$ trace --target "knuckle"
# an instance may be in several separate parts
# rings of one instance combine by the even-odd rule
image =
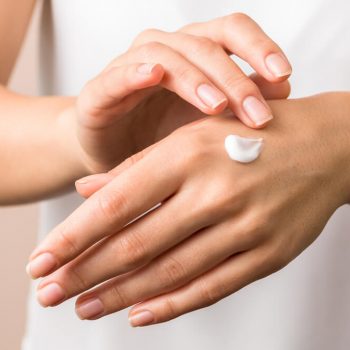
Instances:
[[[255,227],[244,226],[240,226],[235,229],[235,233],[234,236],[235,240],[241,242],[241,244],[249,246],[254,245],[256,245],[258,240],[259,240],[259,234]]]
[[[184,170],[193,168],[194,163],[198,165],[207,160],[212,156],[212,152],[215,145],[212,138],[205,128],[198,128],[195,126],[189,125],[185,125],[180,128],[172,133],[172,137],[170,139],[173,143],[179,145],[174,152],[176,151],[174,158],[174,166]],[[181,154],[181,157],[178,157],[178,154]]]
[[[74,289],[84,291],[90,288],[91,287],[91,283],[80,273],[77,267],[78,266],[70,266],[67,271],[67,275],[69,276],[69,283],[72,284],[72,279],[74,282]]]
[[[147,60],[145,61],[152,59],[157,53],[159,54],[165,50],[166,49],[166,45],[156,41],[150,41],[148,42],[143,44],[138,47],[138,53],[142,59]]]
[[[186,270],[181,262],[176,259],[176,258],[168,256],[163,262],[159,263],[158,268],[159,273],[158,274],[159,277],[163,286],[164,287],[177,285],[183,281],[186,277]]]
[[[232,27],[239,26],[247,22],[247,21],[251,21],[251,17],[246,14],[242,12],[234,12],[226,17],[226,22],[229,27]]]
[[[97,203],[100,213],[109,221],[114,221],[118,218],[122,217],[125,212],[126,214],[128,205],[127,206],[128,200],[122,192],[115,189],[109,189],[108,192],[99,193],[101,194],[97,198]]]
[[[178,32],[194,35],[198,35],[198,31],[196,30],[199,24],[200,26],[203,22],[198,21],[194,21],[186,24],[179,28],[177,31]]]
[[[205,151],[201,150],[200,148],[196,148],[194,145],[194,140],[192,140],[192,141],[187,148],[184,144],[183,146],[184,150],[184,152],[182,156],[178,161],[179,161],[180,165],[183,169],[190,169],[195,165],[200,165],[200,164],[204,158],[203,156],[204,156]]]
[[[259,257],[259,261],[256,270],[258,278],[263,278],[284,268],[292,260],[291,256],[287,250],[284,243],[283,247],[279,244],[269,242],[269,243],[264,245],[260,250]]]
[[[153,38],[158,34],[161,32],[161,31],[155,28],[147,28],[139,33],[136,37],[133,42],[133,46],[136,46],[151,40]]]
[[[267,38],[267,37],[259,35],[250,39],[249,43],[249,47],[253,48],[256,53],[259,54],[259,52],[261,52],[265,55],[271,51],[276,49],[276,45],[272,40]]]
[[[286,247],[286,245],[281,243],[277,243],[279,244],[274,244],[272,248],[268,258],[270,265],[270,269],[274,272],[278,271],[287,266],[292,259],[291,260],[291,255]]]
[[[65,255],[73,255],[80,250],[78,250],[78,245],[76,241],[66,228],[66,226],[63,226],[59,229],[58,234],[58,246],[62,247],[62,251],[63,251]]]
[[[215,282],[217,283],[210,283],[203,278],[198,279],[199,285],[199,290],[200,298],[202,299],[204,306],[209,306],[214,304],[220,300],[226,295],[226,291],[222,284],[217,281]]]
[[[142,239],[138,235],[137,233],[133,232],[134,233],[122,235],[118,238],[118,242],[121,250],[119,255],[121,256],[123,265],[125,270],[130,270],[140,266],[146,263],[149,259],[145,245]]]
[[[248,242],[252,243],[256,243],[264,241],[267,237],[269,232],[269,226],[270,226],[268,218],[265,214],[258,211],[252,210],[242,221],[240,225],[240,229],[238,235],[243,239]]]
[[[244,74],[229,74],[223,78],[223,87],[229,91],[233,91],[234,93],[238,90],[243,91],[251,91],[254,86],[254,85],[248,77]]]
[[[262,233],[263,221],[259,216],[255,215],[254,216],[249,218],[246,223],[245,226],[246,227],[245,234],[250,236],[252,237],[256,237],[258,236]]]
[[[128,301],[127,294],[124,292],[122,290],[118,284],[116,283],[114,283],[111,288],[111,303],[113,304],[113,308],[116,310],[117,309],[121,309],[126,307],[129,306]]]
[[[199,37],[196,37],[192,40],[191,49],[195,54],[200,54],[206,56],[210,56],[214,54],[220,50],[221,46],[212,40],[206,37],[202,37],[198,36]]]
[[[164,310],[164,314],[168,315],[167,316],[167,319],[171,319],[176,317],[179,313],[177,309],[176,304],[172,298],[171,296],[167,296],[164,301],[163,306]]]
[[[216,181],[212,181],[211,183],[207,183],[206,186],[205,191],[202,190],[197,196],[201,199],[196,203],[195,210],[201,213],[202,216],[207,218],[208,220],[207,224],[210,224],[213,218],[223,218],[228,216],[232,214],[234,206],[233,205],[234,201],[233,197],[227,187],[220,183]]]
[[[176,79],[184,84],[193,85],[193,83],[198,79],[195,79],[195,75],[192,67],[188,65],[184,66],[178,66],[176,69]]]
[[[271,267],[272,272],[276,272],[284,268],[289,262],[288,258],[287,260],[284,254],[279,254],[279,256],[274,258],[271,264],[272,269]]]
[[[187,132],[182,135],[183,140],[182,141],[183,146],[186,151],[184,158],[185,161],[191,163],[198,160],[202,159],[206,156],[209,151],[209,138],[207,134],[200,129],[196,131],[191,129],[193,128],[188,128]]]

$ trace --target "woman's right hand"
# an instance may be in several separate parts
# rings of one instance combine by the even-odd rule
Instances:
[[[129,50],[114,60],[98,76],[87,83],[78,98],[74,111],[77,115],[77,130],[79,157],[88,174],[107,171],[128,157],[165,136],[178,127],[201,117],[205,114],[214,115],[222,112],[227,106],[246,125],[253,128],[263,127],[272,117],[272,113],[263,96],[270,98],[287,98],[290,89],[287,79],[291,72],[291,67],[282,51],[262,30],[252,19],[245,15],[237,13],[206,22],[187,25],[176,32],[166,32],[154,29],[144,31],[135,39]],[[228,55],[235,54],[250,64],[257,74],[248,78]],[[61,115],[71,126],[72,118],[70,113]]]

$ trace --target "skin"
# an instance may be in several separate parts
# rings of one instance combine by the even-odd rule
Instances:
[[[149,149],[136,154],[109,173],[83,180],[77,187],[89,199],[63,223],[57,227],[32,255],[29,271],[35,278],[55,271],[39,284],[39,300],[44,305],[54,305],[110,278],[109,282],[81,296],[76,305],[81,318],[83,302],[98,297],[103,304],[103,312],[90,318],[100,317],[141,301],[130,312],[132,325],[141,325],[140,309],[150,309],[155,317],[150,323],[167,321],[184,313],[212,304],[247,284],[284,266],[315,239],[334,210],[348,201],[349,169],[344,169],[344,164],[349,164],[349,128],[345,117],[349,112],[349,95],[340,93],[293,101],[275,101],[267,105],[263,98],[283,98],[289,95],[289,84],[283,82],[290,73],[290,67],[272,75],[266,64],[266,58],[272,53],[284,56],[276,44],[270,40],[252,20],[240,13],[204,23],[186,26],[174,34],[152,29],[140,34],[126,53],[116,59],[95,78],[88,82],[78,97],[32,97],[15,94],[4,87],[0,88],[1,139],[0,164],[6,168],[6,175],[0,183],[0,202],[5,204],[36,200],[65,190],[80,176],[107,170],[132,154],[161,139],[181,125],[203,117],[203,113],[211,115],[220,114],[227,106],[250,128],[261,128],[265,123],[254,124],[243,107],[246,96],[255,96],[266,106],[265,117],[269,117],[271,108],[278,120],[266,130],[247,129],[231,117],[219,117],[205,120],[180,129]],[[34,2],[14,0],[0,3],[0,82],[6,85],[28,25]],[[222,137],[230,131],[263,136],[267,142],[265,152],[257,162],[246,167],[238,165],[227,158],[222,148]],[[227,57],[232,53],[246,60],[259,74],[248,79]],[[204,83],[211,86],[217,99],[208,105],[198,96],[198,87]],[[43,290],[53,282],[64,289],[64,297],[59,300],[48,299]],[[33,269],[33,261],[44,253],[55,264],[47,271]],[[124,225],[159,202],[163,205],[125,228]],[[150,232],[155,236],[151,246],[141,236]],[[116,249],[120,249],[120,261],[110,260]],[[144,198],[135,197],[138,188],[145,188]],[[286,169],[281,155],[291,158]],[[298,219],[290,223],[289,213],[294,212]],[[144,63],[148,64],[142,74],[138,70]],[[225,62],[211,71],[217,61]],[[226,244],[215,238],[219,234]],[[255,173],[249,167],[259,167]],[[126,131],[132,136],[125,140]],[[18,163],[24,171],[18,172]]]
[[[171,111],[187,106],[190,111],[197,110],[208,115],[213,115],[223,112],[225,108],[232,110],[250,128],[263,128],[273,115],[263,96],[270,97],[273,90],[274,97],[285,98],[289,92],[288,77],[291,71],[290,65],[278,45],[272,41],[252,19],[242,14],[233,14],[202,23],[195,23],[182,28],[173,33],[152,29],[140,33],[126,52],[113,60],[99,75],[86,83],[78,97],[65,97],[59,96],[35,97],[19,95],[0,86],[0,137],[4,146],[0,150],[0,165],[6,168],[7,175],[0,183],[0,204],[11,204],[38,200],[72,189],[72,183],[79,177],[109,170],[130,156],[162,138],[178,127],[193,120],[176,117],[170,119]],[[4,62],[12,62],[1,67],[2,84],[6,83],[13,65],[15,54],[19,49],[34,2],[23,13],[23,25],[19,26],[17,35],[11,44],[5,37],[0,37],[0,47]],[[260,100],[259,114],[265,118],[254,124],[245,111],[246,99],[254,97]],[[228,56],[233,53],[246,60],[259,74],[248,78]],[[268,67],[272,55],[284,60],[285,67],[278,73],[272,74]],[[18,11],[23,2],[15,0],[11,6],[6,2],[0,3],[0,12]],[[10,21],[5,21],[0,29],[8,32],[12,27]],[[18,163],[25,170],[18,172]],[[208,89],[212,92],[208,98]],[[165,114],[170,118],[163,118]]]
[[[316,239],[335,210],[350,200],[350,119],[350,92],[322,94],[302,99],[270,101],[270,105],[276,118],[265,130],[250,130],[230,116],[203,119],[180,128],[161,141],[125,162],[111,172],[86,178],[76,184],[78,191],[88,198],[83,204],[49,234],[31,256],[32,261],[44,254],[52,260],[50,270],[38,286],[38,300],[44,306],[54,306],[73,296],[83,293],[76,302],[77,312],[82,319],[95,319],[134,305],[129,313],[131,325],[138,326],[168,321],[183,314],[215,303],[243,287],[284,267]],[[231,160],[223,149],[224,137],[231,133],[247,137],[263,137],[265,145],[262,154],[254,163],[242,164]],[[153,208],[158,203],[162,204],[135,221],[141,214]],[[141,310],[154,317],[141,319]],[[32,271],[38,277],[46,274],[42,271]]]

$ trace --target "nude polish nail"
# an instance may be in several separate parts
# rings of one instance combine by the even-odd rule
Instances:
[[[273,117],[270,110],[266,107],[264,103],[254,96],[249,96],[245,98],[243,102],[243,106],[244,110],[248,116],[256,126],[260,126],[264,124],[270,120],[274,118]]]
[[[284,56],[278,53],[274,53],[269,55],[265,58],[265,62],[267,67],[271,74],[272,74],[276,77],[282,77],[290,75],[292,72],[292,68],[291,66]]]
[[[61,286],[60,286],[56,283],[51,283],[47,285],[38,290],[37,294],[37,298],[40,304],[44,307],[51,306],[56,304],[65,299],[65,293]]]
[[[137,72],[141,74],[148,75],[153,73],[154,69],[155,68],[157,64],[155,63],[146,63],[139,65],[137,68]]]
[[[75,181],[76,184],[83,185],[93,182],[96,178],[98,178],[99,175],[93,174],[94,175],[90,175],[79,179]]]
[[[76,312],[79,318],[83,320],[86,319],[91,319],[103,314],[104,310],[104,306],[99,298],[93,298],[85,301],[80,304],[77,304],[76,308]]]
[[[53,255],[50,253],[42,253],[35,258],[27,264],[26,269],[27,274],[33,279],[35,279],[41,277],[45,275],[55,268],[56,265],[57,267],[57,262]]]
[[[227,99],[223,93],[211,86],[207,84],[202,84],[198,86],[197,90],[197,94],[203,103],[207,106],[212,109],[216,109],[222,105],[227,103]]]
[[[140,310],[129,316],[129,321],[132,327],[135,327],[148,325],[153,323],[155,319],[153,314],[151,311],[147,310]]]

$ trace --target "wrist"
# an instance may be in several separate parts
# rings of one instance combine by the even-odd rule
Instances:
[[[56,136],[56,142],[59,144],[66,161],[66,166],[69,170],[72,181],[91,174],[84,161],[84,153],[77,136],[77,114],[75,104],[77,99],[72,97],[72,98],[67,99],[65,107],[59,112],[56,121],[55,130],[57,131]]]
[[[324,141],[329,142],[329,147],[334,148],[334,158],[338,160],[338,166],[334,168],[337,173],[335,179],[339,182],[340,190],[342,193],[342,204],[350,203],[350,92],[332,92],[318,95],[320,102],[320,115],[326,119],[327,119],[327,131],[329,138]]]

